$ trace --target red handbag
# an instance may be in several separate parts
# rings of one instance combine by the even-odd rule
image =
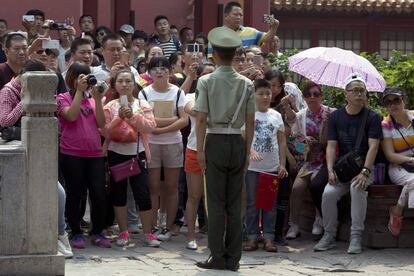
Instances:
[[[141,170],[137,158],[133,158],[131,159],[116,165],[109,167],[109,169],[111,176],[112,176],[114,181],[117,182],[124,180],[129,177],[137,175],[141,173]]]

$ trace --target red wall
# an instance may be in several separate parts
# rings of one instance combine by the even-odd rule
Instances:
[[[188,5],[189,0],[161,0],[143,1],[131,0],[131,10],[135,10],[135,29],[142,29],[149,33],[153,32],[154,30],[153,20],[155,16],[160,15],[165,15],[169,18],[170,24],[176,25],[179,29],[185,26],[189,27],[194,28],[194,20],[187,20],[187,16],[191,14],[193,8]]]

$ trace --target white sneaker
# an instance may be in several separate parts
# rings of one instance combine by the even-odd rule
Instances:
[[[189,241],[187,244],[186,248],[192,250],[197,250],[198,246],[196,240],[191,240],[193,241]]]
[[[285,237],[287,239],[295,239],[300,236],[299,226],[295,224],[291,223],[290,227]]]
[[[161,242],[157,240],[157,237],[153,234],[149,233],[151,234],[147,234],[144,241],[145,245],[149,247],[159,247],[161,243]]]
[[[313,224],[312,233],[314,235],[319,235],[323,234],[323,222],[321,217],[317,216],[316,218],[315,216],[315,220]]]
[[[72,258],[73,256],[72,248],[71,247],[69,242],[67,233],[66,232],[62,235],[58,235],[58,251],[64,255],[66,259],[67,258]]]
[[[122,247],[128,245],[130,241],[129,235],[128,231],[127,231],[120,233],[120,234],[117,240],[116,241],[116,245]]]
[[[161,241],[168,241],[170,240],[172,235],[170,231],[166,228],[163,228],[161,232],[157,235],[157,239]]]

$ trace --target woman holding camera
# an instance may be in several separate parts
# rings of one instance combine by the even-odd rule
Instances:
[[[390,207],[389,213],[390,215],[388,226],[389,231],[395,236],[399,236],[402,225],[403,217],[403,211],[405,207],[414,208],[414,128],[413,124],[414,120],[414,112],[405,109],[405,102],[403,92],[397,88],[388,88],[384,91],[383,98],[383,103],[390,114],[382,121],[382,128],[384,137],[381,143],[383,151],[390,164],[388,172],[391,182],[403,186],[400,196],[396,205]]]
[[[138,156],[138,162],[141,172],[137,175],[131,176],[123,180],[116,182],[111,176],[111,186],[110,195],[114,208],[117,221],[120,229],[120,233],[117,242],[117,246],[125,246],[130,242],[127,224],[127,185],[129,181],[134,196],[135,202],[139,208],[139,213],[143,226],[143,231],[145,235],[145,245],[152,247],[157,247],[161,244],[151,232],[151,223],[152,219],[151,204],[151,199],[148,184],[148,177],[146,165],[147,157],[150,157],[147,136],[144,134],[152,131],[156,125],[151,107],[146,100],[139,100],[133,97],[133,92],[136,85],[133,73],[128,70],[122,70],[117,72],[111,81],[111,86],[117,92],[119,97],[111,101],[104,107],[105,121],[105,136],[108,142],[108,163],[110,167],[126,162]],[[126,123],[129,129],[128,133],[138,134],[129,136],[125,135],[118,126],[122,123]]]
[[[91,243],[100,247],[111,247],[110,241],[101,233],[105,226],[106,207],[104,159],[101,144],[101,137],[98,129],[104,127],[105,120],[102,103],[102,95],[98,90],[93,79],[90,75],[90,66],[74,62],[69,68],[66,77],[66,82],[70,91],[57,96],[57,112],[61,127],[60,149],[62,170],[64,175],[67,192],[66,211],[68,222],[72,231],[72,247],[77,248],[85,248],[86,241],[80,226],[81,215],[80,210],[81,195],[86,186],[89,191],[91,206],[91,219],[93,227],[91,231]]]

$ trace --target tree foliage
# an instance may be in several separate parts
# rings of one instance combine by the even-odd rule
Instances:
[[[388,87],[397,87],[403,89],[407,97],[407,104],[409,109],[414,109],[414,53],[407,54],[397,51],[393,51],[389,59],[390,60],[384,60],[378,53],[370,54],[362,51],[361,55],[370,61],[376,68],[384,78]],[[275,66],[289,79],[293,79],[301,88],[304,78],[288,70],[288,57],[299,52],[296,48],[291,50],[286,50],[283,55],[276,57],[271,55],[269,58],[270,63]],[[336,107],[345,105],[345,101],[343,89],[325,86],[323,86],[324,96],[323,103],[329,106]],[[382,114],[386,113],[382,105],[382,93],[369,93],[369,106],[378,112]]]

